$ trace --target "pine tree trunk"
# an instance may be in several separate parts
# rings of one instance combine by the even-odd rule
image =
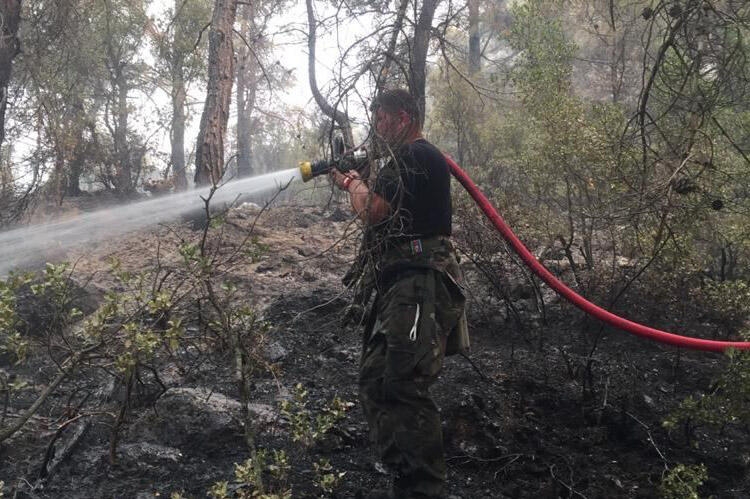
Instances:
[[[234,75],[233,32],[237,6],[237,0],[215,0],[213,15],[209,36],[208,80],[206,101],[201,121],[196,150],[196,169],[195,180],[198,185],[219,184],[224,170],[224,147]]]

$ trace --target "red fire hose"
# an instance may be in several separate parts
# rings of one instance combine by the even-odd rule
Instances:
[[[722,352],[730,348],[743,349],[750,349],[750,342],[738,342],[709,340],[687,337],[655,329],[620,317],[588,301],[576,293],[559,280],[537,260],[512,231],[486,197],[468,176],[450,157],[446,156],[452,174],[464,187],[496,228],[530,269],[559,294],[585,312],[602,321],[619,329],[666,344],[697,350]]]

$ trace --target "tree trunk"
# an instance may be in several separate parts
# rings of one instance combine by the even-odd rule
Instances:
[[[186,119],[185,112],[186,94],[183,63],[184,65],[184,58],[175,52],[172,59],[171,77],[172,79],[172,88],[171,92],[172,104],[171,149],[171,164],[175,190],[179,191],[183,191],[187,189],[187,183],[185,157],[185,125]]]
[[[431,34],[432,23],[437,4],[440,0],[424,0],[420,14],[414,32],[414,38],[412,46],[410,89],[419,106],[420,116],[423,122],[425,113],[426,60]]]
[[[238,114],[237,121],[237,161],[238,177],[247,177],[253,175],[251,139],[251,119],[254,106],[257,86],[256,71],[257,66],[255,57],[247,46],[243,43],[242,48],[238,52],[237,84],[237,110]],[[241,32],[245,40],[252,40],[252,21],[254,17],[254,4],[250,3],[242,8],[242,25]]]
[[[469,22],[469,73],[472,74],[479,72],[481,66],[480,51],[479,17],[479,0],[468,0]]]
[[[347,145],[353,146],[353,136],[350,123],[348,117],[339,109],[330,105],[319,90],[316,80],[315,60],[316,44],[316,35],[317,23],[313,11],[312,0],[306,0],[308,23],[308,72],[310,88],[314,98],[323,113],[337,123],[342,130]]]
[[[0,202],[4,199],[11,197],[13,193],[15,185],[15,180],[13,175],[12,166],[13,147],[11,144],[4,150],[0,156]],[[2,222],[2,217],[0,217],[0,225]]]
[[[58,205],[62,205],[63,200],[66,192],[66,187],[65,183],[66,179],[65,166],[65,154],[64,145],[59,137],[54,139],[55,145],[55,156],[53,176],[54,188],[54,198]]]
[[[402,32],[404,19],[409,2],[409,0],[401,0],[398,8],[389,43],[385,53],[385,59],[376,85],[378,89],[388,85],[388,81],[396,79],[391,75],[391,67],[397,58],[396,49],[399,36]]]
[[[129,88],[123,65],[116,70],[115,84],[117,103],[117,118],[114,138],[117,157],[116,178],[117,183],[116,187],[119,194],[126,196],[132,193],[133,188],[132,181],[130,150],[127,135],[129,123],[129,113],[127,99]]]
[[[76,197],[81,195],[80,182],[80,178],[82,174],[86,158],[90,150],[88,141],[84,137],[84,128],[82,127],[77,131],[75,146],[72,153],[72,157],[67,170],[67,180],[66,184],[67,196]]]
[[[0,20],[2,31],[0,38],[0,146],[4,140],[5,131],[4,129],[8,86],[11,76],[12,63],[14,58],[20,51],[20,43],[17,35],[21,13],[22,0],[0,0]]]
[[[222,177],[224,168],[224,142],[228,121],[234,75],[233,32],[237,6],[237,0],[215,0],[209,39],[208,81],[206,102],[201,120],[196,150],[196,167],[195,180],[198,185],[218,184]]]

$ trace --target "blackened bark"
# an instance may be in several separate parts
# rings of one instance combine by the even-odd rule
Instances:
[[[5,131],[4,128],[7,105],[7,99],[8,87],[10,80],[13,60],[20,51],[20,43],[17,36],[20,19],[22,0],[0,0],[0,22],[2,23],[0,37],[0,145],[4,140]]]
[[[223,176],[224,168],[224,144],[228,121],[234,75],[233,28],[236,16],[237,0],[215,0],[213,15],[209,36],[208,80],[206,101],[201,121],[196,150],[196,167],[195,180],[198,185],[218,184]]]

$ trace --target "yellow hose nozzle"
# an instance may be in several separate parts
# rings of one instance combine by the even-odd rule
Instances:
[[[303,181],[307,182],[313,178],[312,164],[308,161],[299,162],[299,167],[301,176]]]

